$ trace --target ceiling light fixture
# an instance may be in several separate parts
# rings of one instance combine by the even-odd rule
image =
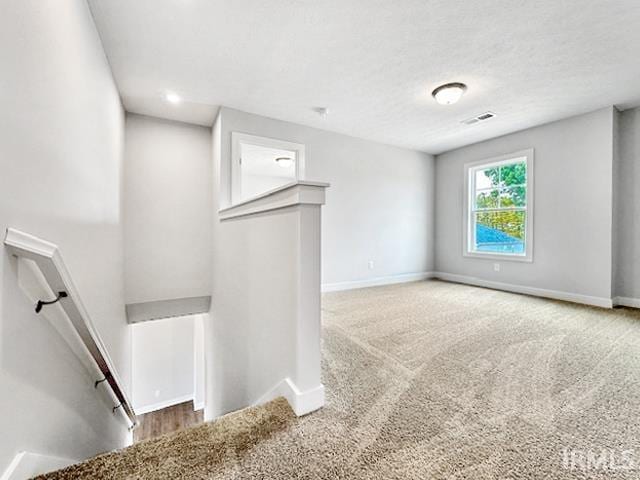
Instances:
[[[459,101],[467,89],[467,85],[457,82],[442,85],[433,90],[432,95],[439,104],[444,105],[449,105],[454,104]]]
[[[169,103],[176,104],[180,103],[182,99],[179,95],[173,92],[166,92],[165,94],[165,98]]]
[[[292,158],[288,157],[280,157],[275,159],[275,160],[280,167],[284,168],[288,168],[292,166],[294,162]]]

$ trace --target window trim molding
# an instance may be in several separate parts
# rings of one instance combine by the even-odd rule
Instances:
[[[530,148],[518,151],[464,164],[463,217],[462,235],[463,239],[462,251],[463,257],[507,261],[524,262],[533,263],[534,225],[534,149]],[[523,157],[526,159],[527,171],[525,241],[525,255],[502,253],[485,253],[472,251],[470,243],[472,237],[470,212],[472,207],[473,196],[471,192],[472,183],[470,179],[470,171],[474,170],[481,166],[489,167],[509,163],[514,159]]]

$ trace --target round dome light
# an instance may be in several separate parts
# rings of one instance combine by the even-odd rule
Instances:
[[[463,95],[466,91],[467,87],[465,84],[457,82],[442,85],[433,90],[432,95],[439,104],[444,105],[450,105],[458,102]]]

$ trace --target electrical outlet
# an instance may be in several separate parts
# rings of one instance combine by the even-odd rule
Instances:
[[[161,390],[155,390],[155,392],[154,393],[156,398],[158,398],[159,397],[161,392],[159,391]]]
[[[369,270],[374,269],[374,262],[375,261],[372,260],[368,261],[368,268],[371,269]]]
[[[494,263],[494,270],[495,272],[499,272],[501,267],[502,266],[498,263]]]

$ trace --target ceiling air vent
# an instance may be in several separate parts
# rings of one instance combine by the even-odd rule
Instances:
[[[497,115],[491,112],[486,112],[481,114],[463,121],[460,123],[467,125],[471,125],[484,121],[488,120],[496,116]]]

